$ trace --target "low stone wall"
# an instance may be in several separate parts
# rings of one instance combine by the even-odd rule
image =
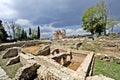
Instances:
[[[62,65],[66,64],[66,63],[71,61],[72,57],[72,54],[68,53],[61,53],[57,54],[53,56],[51,56],[51,59],[55,60],[57,62]]]
[[[94,56],[94,53],[92,52],[89,54],[88,54],[82,63],[73,75],[73,77],[79,75],[80,79],[81,80],[85,80],[87,76],[88,74],[89,76],[89,74],[93,60]],[[76,80],[78,80],[77,78]]]
[[[4,50],[8,48],[15,47],[23,47],[30,46],[38,44],[51,44],[51,42],[45,42],[38,40],[34,40],[30,41],[23,41],[10,43],[5,43],[0,45],[0,51]]]
[[[71,80],[72,76],[74,72],[74,71],[63,66],[55,62],[53,61],[55,60],[49,59],[48,58],[43,56],[38,56],[40,57],[36,57],[35,60],[38,61],[39,64],[40,62],[41,66],[38,72],[38,74],[39,80],[44,79],[48,78],[46,79],[50,80]]]
[[[19,43],[13,42],[15,43],[11,43],[0,45],[0,51],[4,50],[8,48],[15,47],[22,47],[20,46],[24,45],[24,41],[23,43]]]
[[[25,54],[21,53],[20,56],[20,60],[21,64],[25,65],[30,64],[36,63],[40,65],[39,69],[37,70],[38,80],[44,79],[53,80],[85,80],[87,75],[88,75],[91,68],[92,62],[94,55],[94,53],[92,53],[88,54],[80,66],[77,70],[78,71],[75,71],[71,69],[65,67],[59,64],[52,59],[46,56],[35,56],[31,54]]]
[[[118,64],[120,64],[120,57],[112,56],[104,54],[97,54],[96,53],[95,58],[98,58],[105,61],[110,62],[114,62]]]

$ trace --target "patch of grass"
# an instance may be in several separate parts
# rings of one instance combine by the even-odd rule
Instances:
[[[9,59],[2,59],[2,56],[3,52],[0,52],[0,65],[6,72],[9,77],[12,78],[14,77],[17,71],[22,65],[19,63],[13,65],[7,66],[6,65],[6,64],[8,60]]]
[[[115,63],[111,62],[107,62],[99,59],[97,59],[96,58],[95,63],[93,74],[94,75],[102,74],[108,77],[110,77],[116,80],[120,80],[120,64]]]
[[[82,50],[84,50],[96,52],[102,52],[104,50],[102,49],[100,44],[96,42],[84,42],[81,47]]]

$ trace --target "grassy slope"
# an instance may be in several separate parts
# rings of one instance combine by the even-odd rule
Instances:
[[[102,74],[106,76],[110,77],[116,80],[120,80],[120,64],[118,64],[111,62],[107,62],[97,59],[96,58],[94,70],[93,73],[93,75]]]

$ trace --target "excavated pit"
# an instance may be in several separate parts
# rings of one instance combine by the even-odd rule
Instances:
[[[83,61],[87,55],[87,54],[76,53],[72,53],[72,60],[63,65],[64,66],[73,70],[76,71]]]
[[[22,49],[23,52],[28,53],[32,53],[33,54],[34,53],[42,47],[42,45],[36,45],[32,46],[24,47]]]

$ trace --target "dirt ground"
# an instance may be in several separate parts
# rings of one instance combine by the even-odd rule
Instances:
[[[42,47],[39,45],[34,45],[36,46],[31,46],[23,48],[22,47],[22,51],[24,51],[26,53],[34,53]]]
[[[70,65],[65,65],[65,67],[69,68],[75,71],[77,70],[81,63],[80,62],[76,62],[72,60],[71,61],[69,64]]]

